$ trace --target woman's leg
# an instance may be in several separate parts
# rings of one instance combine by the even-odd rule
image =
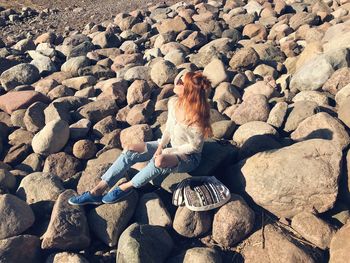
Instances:
[[[123,190],[124,187],[127,190],[131,188],[132,187],[138,188],[144,185],[161,174],[170,173],[174,171],[177,167],[179,163],[179,160],[177,156],[172,154],[162,154],[154,158],[151,159],[147,166],[134,176],[131,181],[131,185],[130,183],[125,186],[123,184],[119,187]]]
[[[99,193],[104,192],[108,186],[111,187],[115,185],[125,174],[129,168],[133,165],[138,162],[142,162],[150,160],[153,156],[156,150],[157,146],[155,142],[147,142],[149,143],[144,143],[131,145],[125,149],[124,149],[122,153],[118,158],[106,172],[101,177],[102,181],[97,186],[95,190]]]
[[[142,153],[146,152],[146,143],[140,143],[138,144],[133,144],[125,147],[122,153],[118,158],[106,172],[102,175],[101,180],[90,192],[93,195],[97,196],[102,195],[105,190],[123,177],[126,171],[135,163],[144,158],[140,158],[140,156],[136,156],[136,158],[130,158],[134,154],[126,152],[131,151],[137,153]]]
[[[122,184],[118,187],[114,189],[107,194],[101,199],[103,203],[111,204],[116,202],[130,193],[130,189],[134,187],[138,188],[142,186],[154,178],[161,174],[168,173],[172,172],[177,167],[176,163],[178,163],[176,156],[164,155],[160,155],[156,157],[157,161],[157,165],[155,163],[155,158],[152,158],[146,167],[145,167],[138,173],[133,177],[131,181]],[[173,165],[170,167],[164,167],[167,165]],[[156,165],[163,166],[159,167]]]

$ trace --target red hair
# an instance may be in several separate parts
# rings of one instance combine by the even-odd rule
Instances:
[[[212,129],[210,123],[210,105],[208,101],[208,91],[211,87],[210,81],[200,72],[189,72],[184,75],[184,89],[183,96],[179,97],[178,100],[177,106],[184,109],[186,118],[185,123],[189,125],[195,124],[199,127],[205,138],[211,137],[213,134]]]

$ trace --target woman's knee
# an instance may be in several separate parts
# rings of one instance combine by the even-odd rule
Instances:
[[[154,162],[156,167],[163,168],[164,168],[164,166],[165,160],[164,155],[160,154],[161,155],[156,156]]]
[[[125,151],[133,151],[141,153],[146,151],[146,144],[144,143],[137,143],[139,144],[134,144],[126,145],[124,148]]]

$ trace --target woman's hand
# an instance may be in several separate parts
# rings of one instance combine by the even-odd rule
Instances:
[[[154,155],[154,158],[161,154],[162,152],[162,147],[163,146],[159,145]]]

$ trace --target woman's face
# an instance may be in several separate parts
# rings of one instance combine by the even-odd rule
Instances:
[[[179,78],[174,88],[174,93],[179,97],[181,97],[183,95],[184,91],[184,81],[183,83],[184,76],[180,77],[182,78]]]

